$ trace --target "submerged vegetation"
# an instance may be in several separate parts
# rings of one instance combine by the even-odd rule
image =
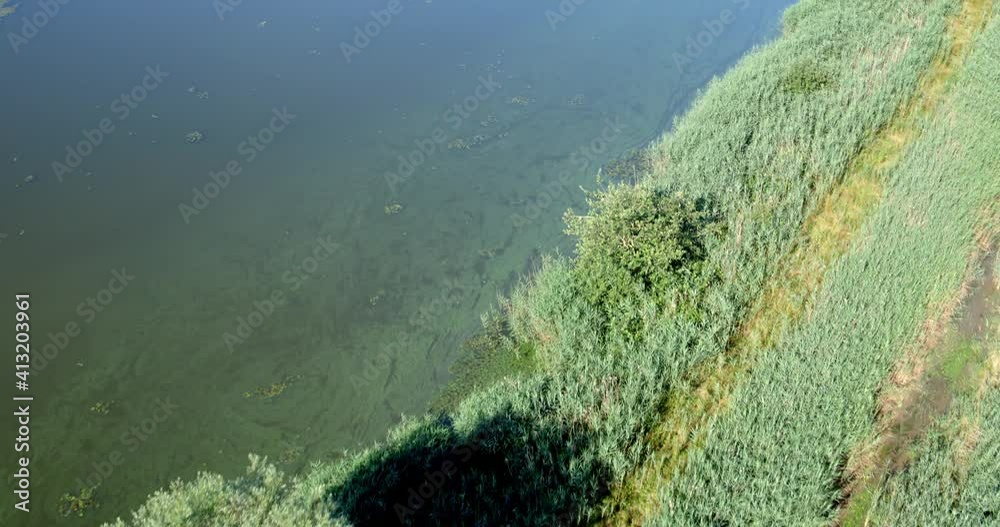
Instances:
[[[61,497],[59,509],[62,516],[75,516],[80,518],[84,517],[87,511],[97,506],[94,496],[97,487],[86,487],[81,489],[78,495],[65,494]]]
[[[877,434],[876,399],[926,319],[967,280],[969,255],[996,231],[996,218],[983,212],[1000,194],[994,145],[1000,138],[1000,112],[989,102],[995,92],[1000,29],[987,0],[805,0],[787,11],[782,38],[748,56],[728,75],[713,82],[675,129],[626,166],[646,171],[632,183],[615,182],[591,194],[586,215],[567,214],[567,230],[577,241],[575,257],[550,256],[484,319],[484,333],[470,344],[478,370],[447,391],[430,415],[405,420],[381,443],[336,463],[318,463],[300,477],[288,478],[257,457],[245,477],[232,481],[208,473],[158,492],[123,525],[345,525],[658,523],[668,525],[822,524],[841,517],[854,467],[864,464],[858,445]],[[918,495],[946,470],[954,449],[935,439],[918,458],[934,460],[882,490],[868,485],[862,500],[885,525],[941,523],[934,514],[965,514],[970,526],[1000,513],[995,501],[999,403],[996,382],[988,383],[962,407],[976,409],[978,442],[962,434],[965,478],[950,478],[948,511]],[[906,507],[921,499],[920,523]]]
[[[1,19],[12,14],[16,11],[17,5],[6,5],[10,3],[10,0],[0,0],[0,19]]]

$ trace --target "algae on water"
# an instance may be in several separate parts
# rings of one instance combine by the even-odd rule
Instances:
[[[17,7],[17,4],[11,6],[7,5],[11,0],[0,0],[0,19],[1,19],[14,13]]]

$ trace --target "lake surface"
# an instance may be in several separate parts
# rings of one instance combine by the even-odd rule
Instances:
[[[89,525],[125,514],[155,489],[205,470],[238,476],[251,452],[269,456],[290,473],[381,439],[402,414],[420,414],[446,382],[465,341],[481,326],[479,316],[545,253],[573,248],[563,233],[562,212],[586,206],[581,186],[592,189],[600,166],[660,135],[713,76],[722,74],[749,49],[773,36],[788,0],[584,1],[571,12],[556,1],[265,1],[247,0],[220,13],[210,0],[161,3],[112,1],[68,3],[15,52],[9,36],[41,8],[27,1],[2,26],[8,46],[0,52],[0,99],[5,125],[0,134],[0,294],[31,293],[32,349],[31,516],[13,515],[10,491],[1,497],[3,525]],[[59,515],[60,496],[97,483],[96,507],[80,519]],[[10,401],[1,426],[9,440],[15,434]],[[15,472],[12,453],[3,455],[4,474]],[[4,301],[3,318],[14,320],[13,301]]]

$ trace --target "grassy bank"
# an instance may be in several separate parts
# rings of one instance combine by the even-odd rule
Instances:
[[[835,181],[818,206],[806,219],[791,252],[780,263],[742,326],[732,338],[720,359],[693,372],[687,386],[672,392],[649,439],[654,451],[638,472],[609,502],[614,511],[605,524],[640,524],[660,510],[657,492],[685,467],[690,453],[702,447],[709,426],[730,404],[732,394],[753,366],[758,354],[773,347],[813,309],[816,294],[822,285],[828,267],[846,251],[857,232],[881,200],[884,192],[885,174],[897,164],[904,148],[917,132],[917,122],[940,98],[944,83],[967,46],[967,34],[975,31],[978,12],[967,5],[951,18],[949,36],[930,69],[923,73],[917,95],[905,101],[890,121],[851,160],[844,176]],[[906,47],[908,40],[904,39],[898,44]],[[872,50],[858,50],[868,55]]]
[[[626,522],[659,517],[664,524],[818,523],[834,514],[845,455],[870,429],[871,396],[931,300],[960,279],[953,267],[965,258],[976,209],[987,196],[982,172],[968,172],[958,185],[921,165],[935,166],[934,145],[918,150],[910,130],[939,127],[919,101],[946,92],[954,44],[961,34],[951,30],[971,3],[954,0],[907,1],[805,0],[786,13],[782,38],[746,57],[732,72],[712,83],[672,132],[645,152],[647,173],[634,184],[605,184],[591,194],[589,211],[567,215],[568,232],[578,239],[574,258],[551,257],[489,317],[480,345],[494,366],[506,356],[521,365],[518,372],[470,393],[449,392],[448,411],[406,420],[382,443],[334,464],[317,464],[301,478],[288,479],[256,460],[245,478],[233,481],[206,474],[156,494],[123,525],[580,524],[612,517]]]
[[[992,16],[990,2],[968,2],[952,27],[955,46],[931,72],[929,89],[923,90],[920,104],[909,118],[899,160],[884,165],[885,190],[881,203],[845,256],[825,272],[824,283],[805,322],[774,347],[762,349],[752,372],[732,394],[728,411],[713,422],[702,443],[662,493],[663,512],[656,524],[687,525],[717,522],[729,524],[823,524],[836,520],[856,470],[866,462],[864,446],[876,435],[879,399],[895,366],[915,344],[924,320],[939,318],[965,280],[983,232],[995,232],[996,225],[984,224],[985,211],[999,194],[996,154],[989,139],[999,133],[995,119],[982,120],[989,103],[983,98],[995,81],[989,72],[991,34],[979,35],[982,24]],[[966,67],[964,54],[973,51]]]

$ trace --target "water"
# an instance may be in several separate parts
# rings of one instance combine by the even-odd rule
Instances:
[[[572,248],[562,232],[562,212],[585,206],[580,186],[592,187],[598,166],[660,134],[713,75],[721,74],[752,46],[774,35],[785,0],[681,2],[587,1],[554,27],[545,11],[558,11],[559,2],[401,1],[402,10],[380,24],[370,15],[390,2],[242,2],[220,20],[210,2],[187,0],[158,4],[112,1],[68,3],[26,43],[2,51],[0,183],[0,287],[3,295],[29,292],[35,372],[31,376],[31,515],[11,515],[4,525],[94,524],[133,509],[153,490],[202,470],[238,475],[250,451],[269,456],[290,472],[382,438],[402,414],[419,414],[449,378],[448,371],[484,310],[544,253]],[[87,511],[84,521],[59,515],[60,496],[97,483],[98,508]],[[82,163],[70,173],[56,175],[51,165],[83,140]],[[367,24],[377,36],[346,59],[341,45]],[[3,31],[16,33],[39,6],[25,1]],[[713,26],[720,34],[702,33],[703,50],[688,50],[689,41]],[[121,99],[145,81],[143,102]],[[14,436],[10,405],[2,426],[8,439]],[[414,160],[412,174],[400,171],[400,155]],[[98,140],[94,132],[104,120],[115,128]],[[4,474],[15,472],[13,453],[3,456]],[[3,515],[12,512],[11,492],[2,493]],[[2,317],[14,319],[12,302],[6,302]],[[187,133],[202,132],[202,141],[187,143]],[[254,148],[247,136],[269,142]]]

